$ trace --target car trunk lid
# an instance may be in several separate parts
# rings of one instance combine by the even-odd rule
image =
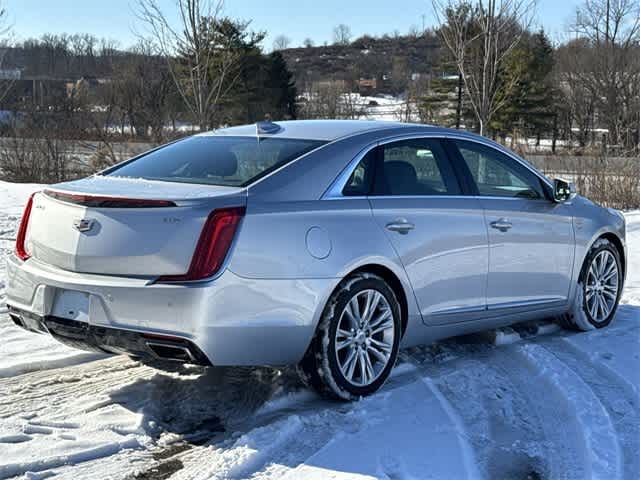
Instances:
[[[26,239],[26,247],[33,259],[71,271],[129,276],[142,276],[181,275],[188,271],[199,236],[209,215],[213,210],[231,207],[242,207],[246,205],[246,192],[243,188],[187,184],[95,176],[88,179],[56,185],[35,196]]]

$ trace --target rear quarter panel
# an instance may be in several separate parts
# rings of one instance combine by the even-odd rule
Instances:
[[[421,317],[404,269],[395,251],[379,226],[374,220],[368,200],[364,198],[345,198],[337,200],[298,201],[267,203],[252,203],[250,198],[246,216],[241,227],[228,268],[234,274],[247,279],[334,279],[330,291],[317,293],[323,300],[313,321],[318,321],[325,302],[339,282],[351,272],[365,265],[374,264],[384,266],[393,272],[402,284],[408,305],[408,324],[405,340],[413,338],[413,329],[421,326]]]
[[[394,250],[373,218],[368,199],[357,199],[325,200],[249,204],[234,250],[229,267],[235,274],[248,278],[341,278],[350,271],[375,259],[387,264],[394,270],[403,270]]]

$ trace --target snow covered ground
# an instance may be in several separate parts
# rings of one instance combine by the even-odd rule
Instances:
[[[630,258],[628,281],[618,315],[609,329],[579,334],[565,332],[548,322],[537,322],[451,340],[403,352],[391,379],[377,395],[352,404],[329,403],[302,389],[293,371],[243,368],[208,369],[178,367],[172,372],[158,371],[123,357],[103,357],[67,348],[46,337],[24,332],[10,324],[3,301],[4,262],[0,266],[0,477],[89,479],[398,479],[635,479],[640,478],[640,212],[627,213]],[[35,186],[0,183],[0,255],[11,250],[22,206]]]

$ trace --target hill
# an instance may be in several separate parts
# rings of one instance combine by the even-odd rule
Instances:
[[[303,88],[311,82],[334,80],[356,81],[362,79],[375,80],[375,88],[368,86],[378,93],[396,94],[402,92],[408,80],[417,75],[431,74],[437,64],[441,53],[441,42],[433,32],[428,31],[421,35],[393,36],[386,35],[379,38],[364,36],[346,45],[328,45],[313,47],[290,48],[282,51],[289,68],[294,74],[298,87]]]

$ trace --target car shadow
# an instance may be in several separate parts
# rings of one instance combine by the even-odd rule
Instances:
[[[113,402],[142,415],[142,425],[146,433],[153,438],[157,438],[163,433],[171,433],[185,436],[197,443],[199,438],[205,441],[216,433],[223,432],[230,426],[239,425],[283,389],[290,390],[302,387],[293,369],[275,369],[255,367],[217,367],[205,368],[186,366],[175,366],[169,371],[158,371],[151,378],[139,380],[111,393],[110,397]]]

